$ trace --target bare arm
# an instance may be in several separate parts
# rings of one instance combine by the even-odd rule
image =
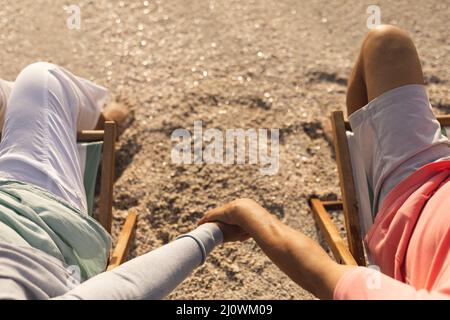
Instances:
[[[239,199],[219,208],[209,211],[200,222],[217,221],[227,224],[239,226],[245,235],[242,239],[252,237],[272,261],[295,282],[321,299],[332,299],[334,290],[341,276],[352,267],[337,264],[327,254],[318,243],[301,233],[285,225],[255,202],[249,199]]]

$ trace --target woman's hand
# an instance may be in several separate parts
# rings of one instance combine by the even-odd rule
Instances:
[[[219,226],[224,234],[224,242],[235,241],[246,241],[251,235],[251,224],[255,221],[263,221],[271,216],[267,211],[256,202],[250,199],[244,199],[237,199],[222,206],[208,211],[205,215],[199,222],[199,224],[210,222],[216,222]]]

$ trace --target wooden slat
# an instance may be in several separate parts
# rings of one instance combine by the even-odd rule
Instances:
[[[116,246],[110,259],[110,262],[107,268],[108,271],[113,269],[118,266],[124,262],[129,249],[134,232],[137,220],[137,216],[136,212],[133,208],[129,213],[124,224],[120,234],[119,235]]]
[[[116,134],[116,123],[108,120],[105,124],[103,149],[102,158],[102,164],[99,211],[99,215],[98,219],[101,225],[111,234],[112,216],[113,190],[114,182],[115,155],[114,157]]]
[[[86,142],[103,141],[102,162],[101,183],[99,213],[98,222],[111,234],[112,220],[112,206],[113,198],[115,155],[115,144],[117,132],[115,122],[105,122],[104,130],[85,130],[77,133],[77,142]],[[110,258],[107,270],[111,270],[123,263],[126,258],[136,225],[137,217],[136,212],[132,210],[129,214],[120,233],[117,243]]]
[[[442,127],[450,126],[450,115],[439,115],[441,116],[437,116],[437,119],[440,123]]]
[[[99,141],[103,141],[104,137],[104,130],[85,130],[83,131],[77,132],[77,141],[80,142],[88,142]]]
[[[353,265],[357,265],[356,261],[347,247],[339,233],[338,229],[332,221],[323,204],[320,199],[314,198],[310,200],[311,207],[314,214],[315,219],[325,238],[334,256],[338,262],[342,264]]]
[[[343,202],[343,208],[345,220],[348,241],[350,251],[359,265],[366,265],[362,240],[360,234],[360,226],[358,212],[358,207],[351,163],[343,113],[340,111],[334,111],[331,116],[334,138],[334,143],[341,190]]]

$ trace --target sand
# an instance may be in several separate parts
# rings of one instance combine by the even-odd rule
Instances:
[[[367,8],[371,1],[330,1],[264,0],[122,1],[77,1],[81,9],[81,30],[69,30],[66,26],[67,13],[62,8],[68,1],[2,1],[0,15],[0,76],[11,81],[26,64],[41,60],[57,63],[80,75],[91,79],[109,88],[113,96],[130,104],[134,113],[134,120],[118,141],[115,199],[115,235],[129,208],[136,208],[139,214],[138,229],[132,255],[137,256],[166,243],[178,235],[191,229],[206,210],[239,197],[253,198],[294,228],[316,239],[318,235],[306,201],[312,194],[335,200],[339,194],[336,168],[330,144],[324,135],[323,121],[332,110],[344,109],[345,84],[362,40],[366,32]],[[168,299],[313,299],[311,295],[293,283],[270,262],[251,240],[244,243],[228,244],[216,249],[205,264],[171,294]],[[177,128],[192,128],[194,120],[202,120],[206,128],[280,128],[280,170],[273,176],[260,175],[259,166],[189,165],[176,165],[171,162],[171,132]],[[381,22],[397,24],[411,32],[421,55],[432,104],[437,112],[450,112],[450,41],[448,35],[450,7],[446,1],[381,1]]]

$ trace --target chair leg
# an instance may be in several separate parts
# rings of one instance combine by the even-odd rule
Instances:
[[[316,198],[311,198],[310,203],[311,207],[314,214],[314,217],[319,227],[324,235],[325,239],[338,263],[349,265],[353,265],[358,266],[356,261],[350,252],[344,241],[340,235],[338,229],[332,221],[328,213],[325,208],[324,204],[321,200]],[[331,203],[324,202],[327,206],[338,207],[336,208],[342,207],[342,203],[335,202]]]
[[[118,238],[117,243],[110,258],[109,264],[106,271],[109,271],[115,268],[124,262],[130,246],[134,233],[136,227],[137,219],[136,209],[131,209],[126,219]]]

